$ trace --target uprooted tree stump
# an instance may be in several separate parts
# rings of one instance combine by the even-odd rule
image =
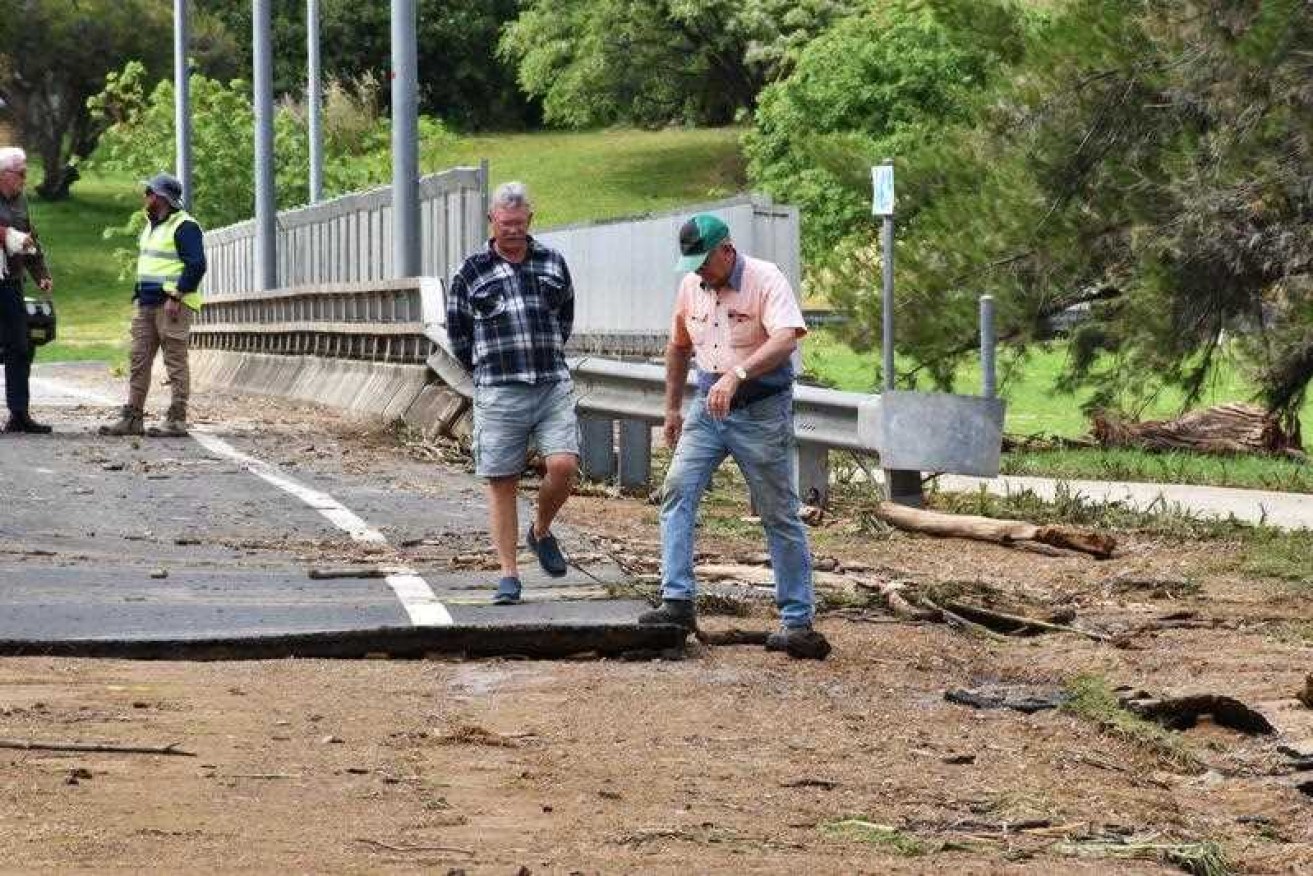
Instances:
[[[1283,428],[1279,417],[1254,404],[1229,403],[1187,413],[1174,420],[1128,422],[1107,411],[1096,412],[1092,418],[1092,434],[1101,447],[1128,447],[1158,452],[1184,450],[1212,454],[1265,454],[1304,457],[1297,430],[1293,433]]]
[[[1039,525],[1023,521],[988,518],[977,516],[948,514],[913,508],[886,501],[877,506],[876,515],[882,520],[900,529],[940,536],[965,538],[1009,545],[1025,542],[1032,542],[1089,554],[1101,560],[1111,556],[1116,546],[1115,538],[1107,534],[1069,526],[1051,525]]]

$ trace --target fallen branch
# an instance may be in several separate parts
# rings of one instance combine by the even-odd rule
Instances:
[[[378,567],[360,567],[358,568],[312,568],[308,570],[308,577],[315,580],[385,578],[388,572]]]
[[[946,623],[966,630],[983,637],[997,641],[1008,641],[1007,637],[995,632],[987,627],[965,618],[948,609],[941,607],[927,597],[922,596],[917,598],[921,604],[934,613]]]
[[[1020,634],[1029,628],[1040,631],[1073,633],[1100,642],[1110,641],[1110,637],[1106,635],[1084,630],[1064,624],[1055,623],[1026,616],[1010,614],[955,600],[949,600],[945,604],[957,613],[1006,635]]]
[[[881,596],[889,610],[898,618],[910,621],[938,620],[939,616],[932,610],[915,606],[902,594],[906,587],[903,582],[893,581],[883,582],[854,579],[859,587],[877,592]]]
[[[177,747],[178,743],[160,746],[103,744],[98,743],[62,742],[43,742],[15,739],[0,739],[0,748],[9,749],[109,753],[153,754],[195,757],[195,753],[183,750]]]
[[[1007,520],[968,515],[955,515],[913,508],[886,501],[878,504],[875,514],[878,518],[900,529],[945,537],[958,537],[991,542],[1010,546],[1020,542],[1034,542],[1081,552],[1103,559],[1111,556],[1116,546],[1115,539],[1109,535],[1066,526],[1048,525],[1043,526],[1023,521]]]
[[[368,845],[383,850],[402,853],[425,852],[443,852],[472,856],[476,853],[472,850],[455,847],[428,845],[395,845],[368,838],[357,838],[356,842]]]
[[[705,631],[701,629],[695,630],[695,637],[700,643],[710,646],[764,645],[769,635],[769,631],[761,630],[744,630],[736,628],[721,631]]]

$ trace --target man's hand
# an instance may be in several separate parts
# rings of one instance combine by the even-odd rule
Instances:
[[[37,281],[38,288],[43,292],[48,294],[52,292],[53,288],[53,281],[51,277],[47,277]]]
[[[716,419],[722,419],[728,415],[733,398],[740,384],[739,378],[732,372],[725,372],[711,388],[707,397],[707,408],[712,417]]]
[[[166,316],[172,320],[177,318],[181,312],[182,304],[180,300],[171,296],[166,299],[164,306]]]
[[[677,445],[683,426],[683,419],[682,412],[678,409],[666,411],[663,427],[663,436],[668,447],[673,448]]]

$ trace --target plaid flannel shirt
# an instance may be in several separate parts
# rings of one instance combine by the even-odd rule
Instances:
[[[569,269],[561,255],[530,237],[527,257],[517,265],[497,255],[492,243],[467,258],[451,281],[447,297],[447,333],[455,356],[472,376],[477,387],[520,382],[533,384],[563,381],[570,377],[563,350],[571,334],[574,311],[574,294]]]

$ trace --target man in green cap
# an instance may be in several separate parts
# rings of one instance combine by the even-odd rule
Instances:
[[[792,289],[777,265],[738,253],[725,223],[711,214],[699,214],[686,221],[679,231],[680,258],[675,267],[682,274],[666,352],[664,438],[675,450],[662,490],[662,605],[638,618],[641,624],[673,624],[695,629],[694,530],[699,502],[716,468],[730,455],[740,467],[766,534],[783,627],[768,638],[766,649],[823,660],[831,648],[823,635],[813,629],[814,601],[810,548],[798,512],[800,503],[794,482],[793,355],[807,329]],[[691,359],[697,359],[697,395],[685,421],[682,401]]]

